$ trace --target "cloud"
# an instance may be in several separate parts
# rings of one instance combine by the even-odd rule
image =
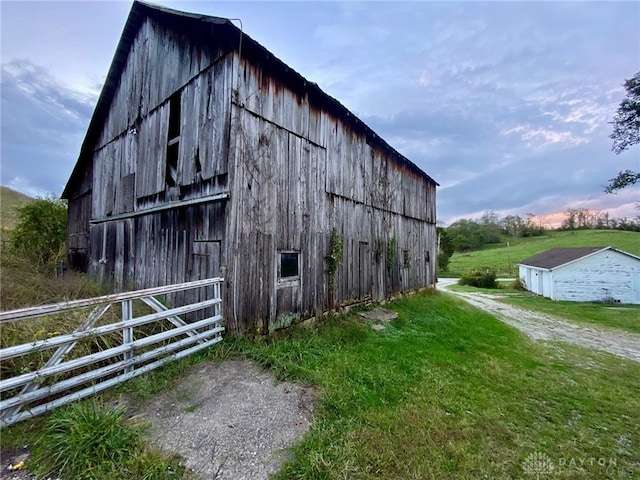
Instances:
[[[438,191],[438,217],[446,222],[487,210],[524,215],[529,212],[551,215],[585,200],[593,208],[622,209],[634,199],[602,195],[603,185],[620,170],[638,167],[637,150],[616,157],[610,151],[610,120],[624,93],[621,84],[637,70],[640,44],[628,41],[640,32],[640,3],[628,2],[332,2],[317,3],[277,2],[201,2],[174,4],[174,8],[242,19],[245,31],[273,53],[353,111],[388,142],[442,184]],[[25,181],[44,191],[60,191],[73,167],[95,100],[85,78],[103,79],[129,5],[110,2],[88,3],[81,11],[73,5],[35,11],[11,1],[3,22],[3,35],[13,32],[3,44],[3,58],[22,56],[32,59],[5,63],[2,72],[2,183]],[[34,40],[43,31],[55,33],[46,49]],[[84,77],[85,88],[70,87],[78,77]],[[68,63],[70,75],[60,75],[60,65]],[[77,38],[68,37],[69,25],[75,26]],[[101,35],[84,35],[100,28]],[[31,47],[19,55],[24,45]]]
[[[588,141],[588,139],[583,137],[578,137],[567,131],[555,131],[551,129],[540,128],[536,128],[529,125],[518,125],[518,126],[502,132],[503,135],[518,134],[527,148],[538,147],[543,147],[552,144],[560,144],[569,147],[579,145]]]
[[[13,190],[21,192],[31,197],[39,197],[43,198],[50,194],[53,194],[53,192],[48,192],[33,184],[29,179],[21,177],[14,177],[7,182],[6,185]]]
[[[61,85],[43,68],[25,59],[11,61],[2,65],[2,116],[1,120],[2,136],[2,162],[1,183],[13,186],[26,193],[61,192],[75,162],[96,98],[90,95],[74,91]]]

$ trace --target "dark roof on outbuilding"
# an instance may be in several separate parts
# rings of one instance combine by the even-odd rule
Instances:
[[[436,185],[440,185],[415,164],[398,152],[337,100],[326,93],[316,84],[307,80],[234,25],[229,19],[185,12],[134,0],[132,7],[126,22],[113,59],[82,145],[78,160],[61,197],[69,198],[75,181],[80,178],[86,161],[90,158],[94,147],[114,96],[131,47],[137,32],[146,17],[150,17],[162,22],[169,22],[174,27],[180,27],[187,32],[206,32],[206,28],[214,28],[225,33],[229,39],[234,38],[233,48],[238,48],[234,40],[242,37],[242,58],[257,58],[263,65],[267,65],[280,75],[293,90],[306,92],[312,100],[364,132],[368,140],[398,159],[413,171]]]
[[[568,263],[596,252],[605,249],[612,247],[598,247],[561,247],[553,248],[544,252],[525,259],[519,262],[520,265],[530,266],[547,269],[552,269]]]

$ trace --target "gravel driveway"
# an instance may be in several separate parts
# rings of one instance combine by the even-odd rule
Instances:
[[[446,288],[454,282],[448,279],[438,284],[438,288],[443,289],[462,298],[472,305],[493,315],[500,320],[520,330],[534,340],[556,341],[569,343],[585,347],[605,351],[640,363],[640,335],[574,324],[554,316],[509,305],[498,301],[499,295],[479,293],[457,292]]]

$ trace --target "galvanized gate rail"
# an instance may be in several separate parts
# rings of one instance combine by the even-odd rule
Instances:
[[[222,340],[221,285],[225,279],[217,277],[203,280],[48,305],[0,312],[0,327],[9,328],[8,323],[90,307],[95,307],[73,333],[53,336],[46,339],[0,349],[0,365],[8,360],[58,347],[41,368],[0,380],[0,426],[6,426],[38,415],[73,401],[86,397],[152,370],[168,362],[191,355]],[[72,359],[64,360],[79,341],[96,342],[101,337],[121,331],[121,344]],[[156,296],[206,288],[213,291],[211,298],[178,307],[168,308]],[[121,303],[120,321],[104,325],[93,326],[112,306]],[[161,322],[168,330],[135,339],[134,328]],[[133,300],[142,301],[152,312],[134,318]],[[207,318],[188,323],[180,316],[199,311]],[[138,335],[147,335],[138,329]]]

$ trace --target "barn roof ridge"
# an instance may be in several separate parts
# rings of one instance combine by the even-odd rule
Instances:
[[[578,260],[606,250],[612,250],[640,260],[640,257],[625,251],[616,248],[612,246],[598,246],[594,247],[556,247],[532,256],[518,262],[519,265],[535,267],[549,270],[563,266]]]
[[[118,79],[123,69],[134,38],[144,19],[155,14],[175,16],[184,19],[224,26],[242,35],[243,57],[249,52],[262,55],[263,59],[275,65],[281,73],[305,87],[311,95],[325,102],[328,107],[364,130],[366,135],[382,146],[385,150],[408,166],[417,173],[438,186],[435,180],[414,163],[390,145],[363,121],[335,98],[322,90],[317,83],[308,80],[298,72],[286,64],[265,47],[234,25],[230,19],[226,18],[177,10],[144,1],[134,0],[114,54],[112,61],[93,113],[74,168],[62,194],[62,198],[69,198],[71,187],[82,170],[83,159],[89,155],[98,137],[100,124],[106,118],[110,105],[119,83]]]

